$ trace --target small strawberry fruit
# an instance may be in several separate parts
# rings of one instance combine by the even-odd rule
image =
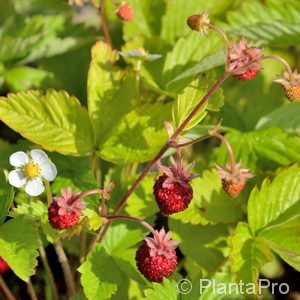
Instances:
[[[134,12],[132,6],[127,3],[126,3],[122,5],[117,9],[116,13],[120,20],[121,19],[123,21],[132,21],[134,17]]]
[[[205,24],[210,22],[209,21],[208,15],[205,11],[204,13],[200,14],[193,15],[187,18],[187,24],[192,30],[200,32],[200,34],[205,35],[207,35],[207,28]]]
[[[0,257],[0,274],[2,274],[9,270],[10,268],[6,261],[1,258],[3,257]]]
[[[233,170],[232,171],[232,167],[230,165],[224,166],[216,166],[218,170],[218,175],[222,180],[222,186],[225,192],[231,197],[236,197],[240,194],[244,187],[246,180],[255,176],[248,172],[250,170],[248,169],[242,169],[242,167],[241,163],[236,163]]]
[[[53,228],[58,229],[63,229],[75,226],[78,224],[79,218],[82,214],[81,210],[86,208],[87,204],[79,199],[83,194],[76,193],[78,194],[73,193],[71,188],[69,187],[65,190],[61,190],[62,196],[60,197],[54,197],[52,202],[48,209],[48,214],[49,222]]]
[[[149,281],[156,282],[162,282],[164,277],[169,277],[174,271],[177,265],[177,256],[175,250],[180,241],[171,240],[171,232],[166,233],[164,229],[161,229],[159,232],[155,230],[155,234],[153,238],[145,238],[143,243],[138,249],[136,253],[136,258],[137,266],[139,270]]]
[[[259,72],[261,68],[261,64],[257,61],[262,55],[262,49],[251,47],[249,47],[245,39],[241,37],[241,40],[237,43],[232,43],[228,50],[227,55],[227,59],[226,70],[232,74],[235,79],[244,81],[246,80],[250,80],[255,77],[255,75]]]
[[[172,156],[170,160],[172,167],[166,167],[159,164],[159,168],[165,173],[156,180],[154,187],[154,195],[161,212],[165,216],[185,210],[187,208],[193,197],[193,191],[191,186],[189,183],[190,180],[200,175],[197,174],[188,173],[188,170],[194,165],[192,164],[186,167],[183,167],[181,158],[177,163],[174,160]]]
[[[285,94],[289,101],[294,102],[298,100],[300,100],[300,74],[298,74],[296,70],[294,73],[290,74],[286,71],[285,71],[282,76],[274,80],[275,82],[280,83],[283,88],[285,92]]]
[[[261,70],[257,68],[251,68],[247,70],[243,73],[239,74],[233,74],[233,77],[238,80],[243,81],[250,80],[254,78],[256,74]]]

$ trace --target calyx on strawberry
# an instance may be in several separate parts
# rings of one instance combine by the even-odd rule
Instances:
[[[158,167],[164,174],[159,177],[156,181],[154,185],[154,189],[153,193],[162,214],[166,216],[175,213],[185,210],[187,208],[193,197],[193,190],[189,182],[192,179],[199,176],[200,174],[187,173],[189,169],[192,168],[193,164],[188,165],[187,167],[183,167],[181,158],[180,157],[176,163],[172,156],[170,159],[171,167],[162,166],[159,161]]]
[[[285,71],[282,76],[281,76],[273,81],[281,84],[285,92],[285,94],[289,101],[294,102],[298,100],[300,100],[300,74],[297,73],[297,71],[293,71],[295,72],[291,74],[289,72]]]
[[[0,257],[0,274],[2,274],[9,270],[10,268],[7,262],[5,260],[4,261],[2,257]]]
[[[196,14],[189,17],[188,16],[187,23],[187,24],[192,30],[200,32],[200,34],[205,35],[207,35],[207,28],[205,24],[209,23],[208,13],[206,12],[205,12],[201,14]]]
[[[155,231],[153,238],[148,237],[143,240],[145,240],[138,249],[136,253],[136,260],[137,266],[139,270],[149,281],[156,282],[162,282],[163,278],[169,277],[174,271],[177,265],[177,257],[175,249],[180,242],[171,239],[172,232],[170,231],[166,233],[164,229],[162,229],[158,232],[159,231]]]
[[[132,21],[134,17],[134,11],[132,7],[132,6],[127,3],[126,3],[122,5],[117,9],[116,13],[120,20],[121,19],[123,21]]]
[[[77,193],[73,193],[71,188],[70,187],[61,190],[62,197],[54,197],[52,202],[48,209],[48,214],[49,222],[53,228],[58,229],[64,229],[75,226],[78,224],[79,219],[82,214],[81,210],[86,208],[87,204],[79,199],[83,196],[83,194]]]
[[[223,166],[216,166],[218,170],[218,175],[222,180],[222,186],[225,192],[231,197],[237,197],[242,191],[244,187],[246,180],[251,178],[255,176],[249,172],[249,169],[243,169],[241,163],[236,163],[234,168],[233,171],[231,165]]]
[[[261,64],[257,61],[262,55],[262,49],[257,48],[253,47],[249,47],[245,39],[242,37],[238,43],[233,42],[230,46],[227,53],[227,59],[226,70],[232,74],[235,79],[244,81],[245,80],[249,80],[255,77],[255,75],[259,72],[261,68]]]

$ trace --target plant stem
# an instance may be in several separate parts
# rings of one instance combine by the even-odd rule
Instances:
[[[85,261],[86,247],[87,235],[85,231],[81,231],[80,238],[80,252],[79,261],[80,265]]]
[[[30,299],[33,300],[38,300],[37,296],[33,287],[33,286],[31,281],[30,278],[27,284],[27,291],[30,296]]]
[[[213,136],[215,136],[221,140],[225,145],[228,151],[230,159],[231,167],[231,172],[234,173],[236,169],[235,159],[234,158],[234,154],[231,146],[227,139],[222,135],[217,132],[218,131],[210,130],[209,133]]]
[[[181,133],[193,117],[203,105],[207,102],[209,98],[217,89],[227,78],[231,74],[225,71],[216,82],[206,94],[200,101],[188,116],[174,133],[169,140],[165,144],[162,148],[143,171],[130,188],[120,201],[113,213],[113,215],[117,215],[125,204],[130,195],[131,195],[156,163],[169,148],[170,147],[169,143],[176,140],[176,139]],[[92,241],[88,249],[88,252],[92,251],[92,250],[96,243],[102,241],[107,231],[111,224],[110,220],[102,229]]]
[[[202,136],[196,139],[191,140],[191,141],[179,144],[178,143],[178,147],[183,147],[191,145],[202,141],[207,139],[208,138],[212,136],[208,134],[203,136]]]
[[[99,167],[99,159],[95,152],[92,155],[91,165],[92,169],[96,182],[96,183],[99,187],[101,183],[101,171]]]
[[[106,219],[111,219],[109,220],[118,219],[126,219],[137,222],[142,225],[146,228],[155,236],[157,236],[157,232],[154,230],[152,226],[145,221],[140,219],[128,216],[105,216]]]
[[[45,185],[47,200],[48,206],[50,206],[52,202],[52,195],[51,190],[50,183],[49,181],[45,181]]]
[[[139,99],[140,91],[140,73],[142,61],[143,60],[139,59],[138,58],[135,71],[136,83],[136,95],[137,99]]]
[[[6,297],[7,300],[16,300],[16,299],[13,294],[9,288],[6,284],[2,276],[0,274],[0,288],[1,288],[3,292]]]
[[[102,29],[103,32],[105,37],[106,42],[112,47],[112,42],[108,28],[107,23],[107,22],[105,14],[105,0],[100,0],[100,2],[98,10],[100,18]]]
[[[285,67],[287,71],[289,74],[291,80],[295,79],[294,78],[294,75],[292,70],[290,66],[286,60],[278,56],[263,56],[259,58],[259,60],[268,59],[273,59],[277,60],[282,63]]]
[[[218,27],[213,25],[209,23],[203,23],[203,24],[211,29],[212,29],[219,33],[223,38],[226,44],[227,48],[230,46],[230,43],[225,32]]]
[[[40,245],[39,250],[41,259],[49,282],[52,293],[52,296],[53,300],[58,300],[58,294],[56,286],[52,272],[48,262],[45,250],[41,241],[40,239],[39,241]]]
[[[69,296],[71,296],[75,294],[76,292],[75,284],[72,272],[69,264],[68,259],[63,248],[60,240],[59,240],[54,243],[54,246],[60,262],[62,266],[63,271],[66,283]]]

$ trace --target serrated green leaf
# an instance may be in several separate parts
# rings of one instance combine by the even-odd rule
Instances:
[[[286,165],[300,161],[300,154],[299,150],[300,144],[300,140],[297,136],[290,135],[279,128],[273,127],[243,133],[238,131],[233,131],[225,135],[233,149],[236,161],[241,161],[244,167],[250,169],[251,172],[254,173],[260,170],[270,170],[278,168],[279,166]],[[228,161],[228,151],[223,144],[217,154],[217,163],[224,166]]]
[[[297,213],[298,215],[292,219],[284,223],[267,228],[261,231],[258,236],[264,240],[272,249],[275,252],[284,260],[290,265],[294,267],[298,272],[300,269],[300,251],[299,247],[300,241],[300,223],[299,210]]]
[[[87,225],[90,230],[96,230],[100,228],[102,224],[102,220],[100,216],[95,211],[88,208],[87,208],[82,211],[83,215],[87,218]]]
[[[223,25],[227,30],[231,30],[234,33],[256,40],[260,39],[266,43],[270,42],[270,43],[286,45],[287,44],[298,44],[300,27],[299,26],[300,17],[299,12],[300,7],[297,1],[290,0],[284,1],[272,0],[264,4],[254,1],[240,6],[238,10],[230,12],[227,15],[229,25]]]
[[[133,78],[129,77],[124,79],[124,74],[114,66],[119,56],[117,51],[111,49],[109,45],[103,42],[97,42],[92,49],[92,59],[89,70],[88,77],[88,108],[94,128],[97,146],[101,148],[101,146],[105,141],[114,131],[115,126],[125,114],[129,112],[133,107],[132,103],[135,92],[135,83]]]
[[[163,19],[161,31],[161,37],[168,41],[168,42],[172,43],[179,37],[180,37],[192,30],[186,25],[187,18],[191,15],[201,13],[205,11],[205,10],[209,10],[211,16],[212,15],[223,12],[231,3],[231,0],[213,0],[208,2],[204,0],[191,1],[177,0],[173,0],[168,3],[166,13]]]
[[[217,225],[195,226],[188,224],[184,224],[177,220],[169,219],[168,223],[171,231],[173,232],[172,239],[182,241],[179,245],[180,249],[184,255],[189,257],[196,261],[201,267],[208,271],[212,271],[224,258],[224,257],[221,251],[220,241],[225,238],[228,234],[227,228],[223,225]]]
[[[0,98],[0,119],[10,127],[28,139],[43,146],[46,150],[55,151],[65,154],[72,155],[87,155],[93,150],[93,134],[90,121],[87,112],[75,97],[69,96],[66,92],[60,91],[48,90],[45,94],[40,91],[30,91],[13,94]]]
[[[180,220],[184,223],[198,224],[207,225],[205,224],[228,223],[235,222],[242,219],[244,214],[242,208],[242,204],[244,201],[243,197],[235,198],[234,199],[230,197],[223,191],[221,181],[218,176],[215,169],[211,171],[204,171],[202,175],[192,180],[191,184],[193,188],[193,199],[190,205],[185,211],[174,214],[169,217]]]
[[[131,196],[127,200],[125,209],[127,213],[131,216],[141,219],[145,219],[157,213],[159,209],[154,199],[153,194],[153,188],[155,177],[152,175],[147,175]]]
[[[195,32],[191,32],[188,36],[180,39],[175,43],[173,49],[166,54],[165,62],[163,66],[161,82],[158,83],[164,90],[169,90],[176,93],[180,92],[186,85],[190,80],[191,77],[178,80],[174,80],[180,75],[191,67],[207,58],[207,57],[221,49],[223,45],[222,41],[219,36],[213,33],[207,37],[200,36]]]
[[[300,187],[299,183],[300,177],[300,169],[298,165],[295,165],[284,170],[270,183],[269,179],[266,179],[259,190],[256,187],[252,192],[248,204],[248,219],[252,232],[255,233],[266,227],[279,221],[281,216],[288,212],[289,207],[290,208],[300,200]],[[300,213],[299,207],[297,212],[294,208],[293,212],[295,216]]]
[[[41,220],[44,214],[47,214],[48,211],[46,205],[42,202],[38,200],[37,201],[33,201],[30,203],[23,203],[19,205],[11,211],[9,215],[14,218],[18,217],[19,216],[28,216]]]
[[[256,125],[256,129],[264,128],[269,127],[275,126],[279,127],[288,132],[292,132],[299,133],[300,131],[300,124],[299,120],[300,110],[300,103],[293,103],[279,108],[264,116],[258,121]]]
[[[238,282],[242,281],[244,284],[251,283],[255,284],[255,289],[256,295],[258,292],[258,284],[259,272],[262,267],[267,263],[272,260],[272,256],[270,248],[267,245],[257,238],[256,238],[251,234],[249,226],[245,223],[239,223],[236,229],[234,234],[231,239],[231,244],[229,258],[231,261],[231,270],[233,274],[233,277],[237,283]],[[247,298],[251,299],[255,298],[255,295],[248,295]],[[245,294],[247,286],[244,286],[242,290]]]
[[[213,79],[207,79],[206,77],[202,77],[193,81],[184,89],[182,93],[178,95],[177,100],[173,103],[172,110],[173,124],[174,122],[176,129],[180,126],[201,100],[211,86]],[[222,91],[222,89],[218,89],[212,96],[209,100],[209,108],[212,110],[218,110],[219,107],[222,106],[224,97]],[[185,131],[194,127],[205,117],[207,113],[205,109],[208,107],[208,104],[204,104],[199,110],[191,120],[185,128]]]
[[[0,225],[4,222],[6,218],[12,202],[13,201],[14,191],[12,186],[10,186],[8,182],[4,171],[0,169]]]
[[[18,277],[25,281],[28,281],[31,275],[35,274],[35,268],[37,265],[37,261],[36,259],[38,255],[37,248],[39,247],[38,238],[38,231],[33,221],[31,220],[20,217],[10,220],[2,225],[0,228],[0,256],[8,263],[10,267]]]
[[[128,2],[132,7],[134,11],[134,19],[129,22],[124,22],[123,31],[123,38],[127,41],[138,35],[143,34],[143,36],[151,36],[158,35],[160,31],[161,27],[161,18],[166,6],[163,1],[158,1],[146,0],[142,1],[136,0],[128,0]]]
[[[167,139],[167,135],[163,126],[164,121],[170,120],[170,103],[164,104],[163,103],[147,104],[128,113],[114,128],[114,135],[111,135],[104,143],[99,152],[100,156],[104,159],[116,163],[143,162],[150,160],[161,148]]]
[[[82,264],[78,270],[82,274],[81,279],[85,294],[88,299],[99,300],[111,298],[113,294],[117,293],[119,287],[123,281],[123,276],[129,277],[139,282],[139,284],[145,284],[145,280],[141,276],[137,270],[135,263],[135,250],[127,248],[141,240],[141,229],[130,229],[124,224],[119,224],[111,227],[102,244],[97,244],[93,250],[88,256],[86,262]]]
[[[177,300],[179,292],[178,291],[177,284],[178,283],[173,280],[165,279],[164,280],[162,284],[158,283],[153,283],[153,289],[147,289],[144,291],[145,295],[145,299],[144,297],[143,300],[156,300],[160,299]]]
[[[43,82],[53,76],[50,72],[48,72],[34,68],[24,66],[20,67],[16,67],[9,70],[5,71],[5,80],[8,85],[13,92],[27,90],[31,88],[42,88],[43,86]]]

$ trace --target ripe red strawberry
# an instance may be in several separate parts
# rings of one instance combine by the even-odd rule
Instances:
[[[123,21],[132,21],[134,17],[134,12],[132,6],[127,3],[126,3],[122,5],[117,9],[116,13],[120,20],[121,19]]]
[[[243,81],[249,80],[253,79],[260,70],[261,69],[253,68],[249,68],[249,69],[244,72],[245,73],[237,74],[233,74],[233,77],[238,80]]]
[[[70,187],[65,190],[61,190],[62,196],[60,197],[54,197],[52,202],[48,209],[48,216],[49,222],[53,228],[58,229],[63,229],[75,226],[78,224],[79,218],[82,214],[81,210],[85,208],[87,204],[79,199],[84,194],[74,194]]]
[[[237,197],[242,191],[244,187],[246,180],[255,176],[248,172],[250,170],[246,169],[242,169],[242,167],[241,163],[236,163],[233,171],[230,165],[224,166],[216,166],[218,170],[218,175],[222,180],[222,186],[225,192],[231,197]]]
[[[168,167],[162,166],[159,162],[159,168],[165,173],[156,180],[153,189],[154,189],[153,193],[162,214],[166,216],[175,213],[185,210],[187,208],[193,197],[193,191],[191,186],[189,183],[190,180],[200,175],[198,174],[187,173],[192,166],[192,164],[186,167],[182,167],[182,161],[181,159],[177,162],[171,157],[170,161],[172,166]]]
[[[282,76],[281,76],[275,80],[274,81],[281,84],[285,92],[285,94],[289,101],[294,102],[298,100],[300,100],[300,74],[298,74],[296,70],[294,73],[289,73],[285,71]]]
[[[1,256],[0,258],[0,274],[2,274],[9,270],[10,268],[6,261],[3,260]]]
[[[230,46],[227,53],[227,57],[226,70],[232,74],[235,79],[244,81],[253,79],[258,72],[261,68],[261,65],[258,60],[262,57],[262,49],[251,47],[249,47],[245,39],[242,37],[238,43],[233,42]]]
[[[155,230],[155,234],[153,238],[145,238],[143,243],[138,249],[136,253],[136,258],[137,266],[139,270],[149,281],[156,282],[162,282],[164,277],[169,277],[174,271],[177,265],[177,257],[175,249],[179,243],[178,241],[171,241],[171,232],[165,233],[165,229],[161,229],[159,232]]]

